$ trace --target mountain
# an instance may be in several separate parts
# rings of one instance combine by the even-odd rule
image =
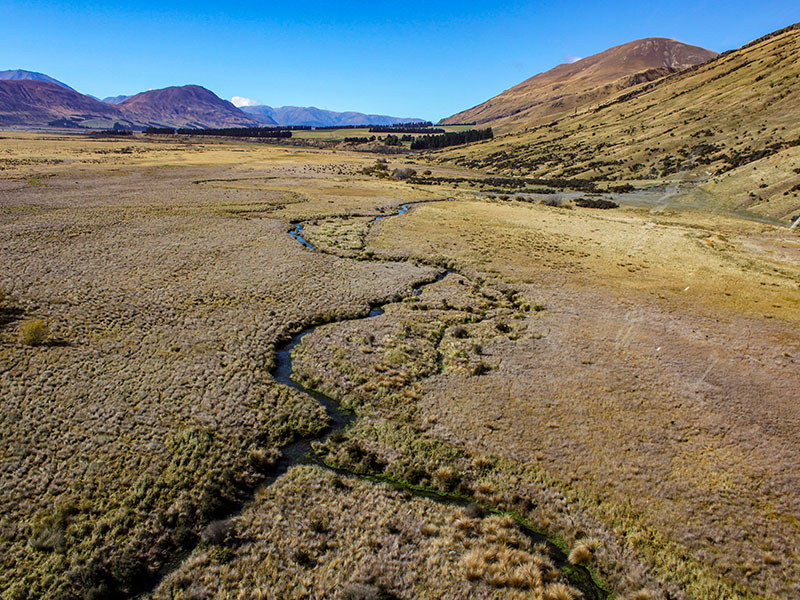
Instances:
[[[589,104],[596,103],[617,94],[622,90],[710,60],[716,56],[715,52],[664,38],[645,38],[617,46],[570,64],[563,64],[532,77],[479,105],[442,120],[442,124],[469,122],[486,123],[508,129],[543,124]]]
[[[228,101],[220,98],[210,91],[198,85],[187,85],[143,92],[130,97],[115,106],[136,122],[154,126],[188,127],[205,128],[248,127],[259,126],[259,122],[245,114]]]
[[[30,79],[0,80],[0,126],[25,127],[48,127],[107,128],[120,127],[141,129],[148,126],[167,127],[226,127],[259,126],[258,122],[206,89],[195,85],[172,87],[140,93],[115,104],[104,102],[50,82]]]
[[[682,196],[693,203],[733,210],[744,210],[785,221],[800,213],[800,94],[800,24],[794,24],[697,66],[630,88],[612,98],[528,130],[501,135],[492,140],[441,152],[436,155],[444,162],[486,169],[490,173],[507,176],[558,177],[594,180],[603,188],[615,181],[630,182],[638,187],[671,181],[689,184],[692,191]]]
[[[23,80],[42,81],[52,83],[72,91],[76,91],[73,88],[45,74],[41,73],[23,70],[7,70],[3,71],[0,71],[0,80],[10,80],[14,81]]]
[[[321,109],[314,107],[303,107],[287,106],[276,108],[264,105],[257,106],[244,106],[240,109],[256,119],[265,124],[285,126],[294,125],[300,125],[317,127],[355,125],[391,125],[400,123],[417,122],[422,121],[422,119],[392,117],[383,115],[367,114],[356,112],[338,112]]]
[[[102,99],[102,103],[103,102],[114,105],[119,104],[132,96],[126,95],[120,95],[116,96],[108,97]]]
[[[241,106],[239,109],[255,120],[264,125],[270,125],[274,126],[279,124],[273,117],[275,110],[268,106],[262,105],[256,106]],[[291,123],[294,124],[299,125],[302,123]]]
[[[132,125],[118,108],[104,103],[54,83],[30,79],[17,79],[15,80],[0,80],[0,125],[20,127],[90,127],[105,128],[112,127],[117,123],[124,126]]]

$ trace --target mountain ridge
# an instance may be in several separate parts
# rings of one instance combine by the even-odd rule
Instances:
[[[441,124],[464,122],[475,122],[511,130],[544,123],[617,94],[621,90],[641,83],[643,79],[649,81],[705,62],[716,56],[715,52],[666,38],[652,37],[624,43],[571,63],[565,63],[533,76],[480,104],[441,120]]]
[[[800,113],[800,23],[767,35],[696,66],[633,87],[617,95],[521,131],[511,131],[487,142],[440,152],[438,159],[464,166],[482,168],[495,175],[552,178],[578,178],[594,182],[630,182],[638,186],[663,185],[665,181],[693,182],[693,193],[685,196],[697,204],[744,211],[785,221],[797,215],[800,208],[800,125],[795,116]]]
[[[240,127],[252,127],[260,125],[255,119],[249,117],[230,102],[221,98],[206,88],[196,85],[184,85],[146,91],[129,97],[115,106],[135,121],[150,126],[185,127],[212,127],[217,128]]]
[[[149,126],[202,128],[211,127],[252,127],[260,124],[209,90],[197,85],[177,86],[144,92],[127,98],[118,104],[108,103],[77,92],[68,87],[47,81],[23,78],[0,80],[0,126],[16,127],[97,129],[124,128],[142,129]]]

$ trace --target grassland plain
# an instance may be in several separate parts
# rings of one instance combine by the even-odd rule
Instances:
[[[639,598],[782,597],[797,595],[797,408],[790,390],[797,389],[800,251],[794,232],[711,213],[637,209],[597,211],[475,199],[474,193],[363,176],[376,157],[364,154],[213,141],[106,140],[4,133],[0,145],[0,249],[3,258],[0,369],[2,413],[2,593],[5,598],[123,596],[171,571],[152,592],[156,598],[575,597],[543,549],[529,543],[510,519],[408,496],[383,485],[308,467],[293,469],[227,520],[274,464],[281,445],[324,428],[326,415],[309,397],[276,384],[270,375],[276,344],[306,326],[367,314],[369,304],[391,301],[380,316],[318,326],[295,350],[295,375],[356,411],[356,425],[317,447],[321,457],[346,471],[474,500],[555,534],[574,562],[588,564],[620,595]],[[50,327],[49,343],[30,347],[18,337],[23,324],[36,318]],[[451,196],[458,201],[417,204],[402,218],[371,220],[403,204]],[[320,252],[307,252],[286,234],[294,220]],[[454,271],[414,296],[411,288],[448,268]],[[447,176],[470,174],[457,167],[419,167]]]
[[[299,348],[298,374],[347,403],[371,407],[338,448],[329,449],[334,464],[353,464],[353,444],[375,454],[389,476],[441,485],[436,476],[463,484],[474,494],[483,490],[501,506],[525,509],[519,498],[539,498],[528,510],[532,521],[552,526],[571,545],[587,535],[602,540],[596,556],[599,571],[621,592],[661,580],[664,592],[691,597],[785,597],[797,594],[797,483],[796,404],[800,265],[796,235],[783,228],[744,222],[721,216],[630,210],[602,213],[509,203],[478,202],[422,205],[404,219],[384,221],[374,228],[366,247],[377,255],[438,257],[474,279],[517,293],[506,313],[473,318],[482,309],[461,300],[423,296],[386,311],[382,329],[353,322],[321,328]],[[492,476],[470,462],[488,455]],[[546,311],[524,310],[542,304]]]
[[[230,144],[223,145],[4,134],[0,147],[3,169],[0,184],[0,286],[4,293],[0,326],[0,395],[2,399],[2,572],[0,586],[4,598],[120,597],[142,588],[177,554],[192,547],[206,523],[230,511],[268,471],[281,445],[320,430],[328,422],[323,410],[309,398],[275,384],[269,373],[274,345],[292,331],[314,321],[367,312],[369,304],[409,292],[412,284],[430,277],[431,270],[404,263],[395,265],[343,260],[302,250],[287,234],[287,219],[305,215],[308,203],[316,203],[315,215],[337,214],[353,203],[368,211],[404,189],[387,181],[381,194],[369,178],[343,189],[332,181],[347,169],[358,170],[360,157],[340,162],[335,154]],[[26,345],[18,334],[27,320],[40,319],[50,328],[50,338],[40,346]]]
[[[743,208],[786,221],[800,214],[800,128],[796,116],[800,110],[800,25],[795,25],[697,67],[634,88],[605,103],[582,110],[546,125],[497,137],[493,140],[450,150],[435,155],[444,162],[485,169],[501,175],[527,175],[541,177],[577,177],[642,183],[670,177],[688,178],[703,184],[685,199],[728,209]]]

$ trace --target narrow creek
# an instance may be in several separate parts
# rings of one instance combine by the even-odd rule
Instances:
[[[312,443],[319,441],[324,441],[331,435],[344,429],[355,420],[355,415],[341,409],[335,400],[319,392],[305,387],[293,379],[292,352],[305,336],[313,332],[319,325],[314,325],[298,333],[277,350],[277,364],[272,373],[275,380],[313,398],[323,406],[331,420],[331,425],[317,437],[298,441],[281,449],[282,455],[269,478],[262,486],[270,484],[296,464],[313,464],[344,475],[374,481],[381,481],[380,477],[364,477],[348,471],[333,468],[323,462],[312,450]],[[584,600],[604,600],[609,597],[609,593],[596,583],[589,570],[582,566],[569,563],[566,553],[545,535],[532,529],[517,521],[517,527],[535,544],[542,543],[546,545],[556,567],[567,575],[570,584],[580,590]],[[463,507],[470,503],[469,499],[404,485],[393,481],[384,482],[409,492],[414,496],[423,497],[444,504]],[[413,294],[418,295],[425,286],[442,280],[450,272],[445,272],[433,282],[415,286]],[[366,318],[372,318],[383,314],[382,306],[371,308]],[[490,512],[498,512],[486,507],[481,507]]]
[[[364,476],[327,465],[311,450],[314,442],[323,442],[334,433],[342,431],[357,418],[354,414],[341,408],[336,400],[315,390],[309,389],[293,379],[292,353],[306,335],[312,334],[318,326],[355,319],[347,318],[310,326],[296,333],[288,340],[276,348],[276,363],[271,373],[276,381],[310,397],[323,406],[330,420],[330,425],[315,437],[298,440],[281,448],[281,456],[271,469],[269,474],[249,497],[254,497],[257,490],[268,487],[295,465],[312,464],[342,475],[385,484],[404,490],[413,495],[448,505],[463,507],[470,503],[471,499],[407,485],[394,481],[383,480],[380,476]],[[585,566],[569,564],[566,553],[547,536],[527,526],[516,516],[517,526],[532,542],[545,544],[556,567],[566,575],[570,584],[581,592],[583,600],[607,600],[611,594],[596,582],[591,573]],[[187,550],[164,567],[153,580],[148,582],[144,594],[151,593],[169,573],[176,571],[193,550]],[[413,285],[410,295],[415,296],[420,295],[425,287],[442,280],[453,272],[443,269],[435,279],[421,282]],[[303,227],[298,223],[293,223],[293,228],[287,232],[309,251],[315,251],[314,246],[302,237]],[[382,304],[372,306],[366,316],[355,318],[368,319],[384,314],[383,306],[400,301],[393,299]],[[379,216],[372,219],[371,223],[390,216],[406,214],[409,210],[409,205],[402,205],[394,215]],[[227,518],[232,518],[241,513],[249,502],[245,500]],[[490,507],[482,506],[487,513],[500,513]]]
[[[276,366],[271,373],[276,381],[311,397],[322,405],[331,420],[331,425],[317,437],[295,442],[281,449],[282,456],[270,477],[262,486],[271,484],[274,480],[296,464],[314,464],[347,476],[380,481],[380,477],[365,477],[343,470],[333,468],[323,462],[312,450],[312,443],[324,441],[331,435],[344,429],[356,419],[355,415],[341,409],[336,400],[317,391],[305,387],[293,379],[292,352],[306,335],[310,334],[318,327],[329,322],[311,326],[297,333],[276,349]],[[590,571],[583,566],[569,563],[566,553],[545,535],[526,526],[517,519],[517,526],[535,544],[542,543],[546,545],[556,567],[566,575],[571,585],[579,589],[584,600],[605,600],[611,595],[594,580]],[[469,499],[404,485],[392,480],[384,483],[403,489],[416,496],[423,497],[445,504],[463,507],[470,503]],[[303,227],[297,222],[289,234],[310,251],[315,247],[302,237]],[[425,287],[440,281],[452,273],[447,270],[441,272],[434,281],[420,283],[414,286],[411,295],[420,295]],[[372,307],[364,319],[372,318],[384,314],[383,305]],[[409,205],[401,205],[395,215],[405,215],[409,210]],[[379,216],[372,219],[372,223],[387,217]],[[498,512],[486,507],[482,507],[490,512]],[[396,299],[385,304],[396,303]]]

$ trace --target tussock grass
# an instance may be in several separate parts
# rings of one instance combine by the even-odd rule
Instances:
[[[44,320],[38,319],[31,319],[23,323],[20,328],[20,341],[24,344],[30,346],[39,346],[44,344],[50,339],[50,328]]]

